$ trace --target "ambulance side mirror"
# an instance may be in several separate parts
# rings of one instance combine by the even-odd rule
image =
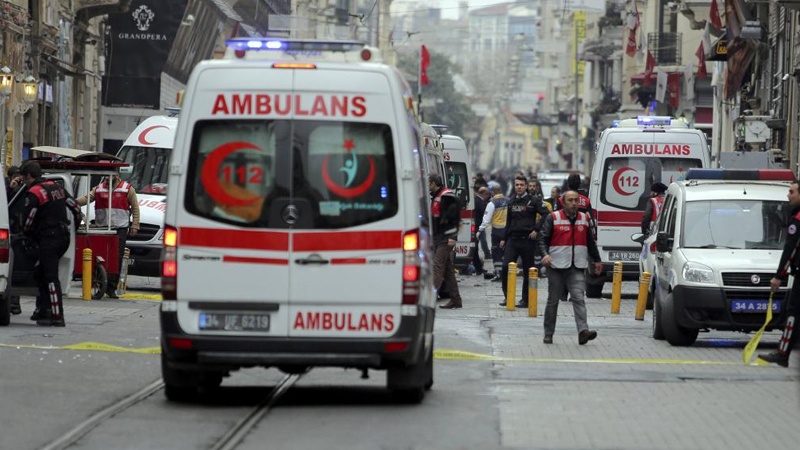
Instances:
[[[659,252],[670,252],[674,243],[674,239],[668,236],[667,233],[662,231],[657,234],[656,239],[656,250]]]

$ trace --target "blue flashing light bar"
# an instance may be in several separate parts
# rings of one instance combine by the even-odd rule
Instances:
[[[234,38],[226,41],[226,46],[234,50],[267,50],[296,51],[337,51],[344,52],[358,50],[364,48],[365,44],[359,41],[339,40],[326,41],[314,40],[300,40],[268,38]]]
[[[637,124],[641,126],[671,126],[672,118],[668,116],[637,116]]]
[[[795,174],[790,169],[701,169],[693,168],[688,170],[685,180],[722,180],[729,181],[733,180],[750,181],[795,181]]]

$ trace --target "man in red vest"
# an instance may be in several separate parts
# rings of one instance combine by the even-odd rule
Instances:
[[[118,267],[122,268],[122,261],[128,235],[135,236],[138,232],[140,226],[138,201],[135,190],[130,184],[121,180],[117,176],[113,176],[109,188],[109,181],[106,179],[92,189],[87,196],[83,196],[77,199],[78,204],[82,206],[95,201],[95,224],[104,228],[110,223],[111,228],[117,231],[119,252],[118,257],[119,263]],[[116,291],[119,278],[119,273],[108,274],[106,290],[106,295],[111,298],[118,298]]]
[[[455,194],[452,190],[446,188],[441,176],[437,174],[431,174],[428,178],[431,201],[431,210],[432,232],[434,244],[434,286],[437,291],[441,289],[443,284],[447,282],[447,289],[451,299],[439,307],[445,309],[455,309],[462,308],[462,300],[459,291],[452,259],[452,253],[457,241],[458,229],[460,221],[460,211]]]
[[[668,188],[666,185],[660,182],[654,182],[651,187],[651,196],[648,200],[646,205],[641,224],[642,233],[646,235],[650,234],[650,229],[651,225],[655,220],[660,212],[664,201],[665,193]]]
[[[588,214],[578,211],[580,199],[578,192],[570,190],[563,194],[562,199],[564,208],[549,214],[542,225],[538,243],[540,250],[543,255],[542,262],[548,269],[548,296],[544,321],[544,344],[552,344],[556,323],[559,299],[565,298],[568,290],[578,331],[578,342],[581,346],[596,338],[597,332],[588,328],[587,315],[584,297],[586,285],[585,280],[585,272],[591,260],[594,265],[594,273],[599,275],[602,270],[599,253],[594,239]]]

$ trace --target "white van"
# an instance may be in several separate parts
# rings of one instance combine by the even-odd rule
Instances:
[[[10,300],[11,294],[9,291],[12,265],[11,254],[11,234],[6,186],[4,182],[3,188],[0,188],[0,326],[7,326],[10,322]]]
[[[690,169],[685,180],[670,184],[657,225],[654,275],[653,338],[666,340],[674,346],[691,345],[697,339],[699,331],[708,329],[749,332],[756,331],[764,324],[769,303],[772,298],[773,319],[767,326],[767,331],[782,327],[788,314],[789,291],[790,281],[783,281],[778,292],[771,294],[770,281],[779,265],[786,236],[786,221],[792,209],[787,200],[787,192],[795,175],[789,169],[746,170]]]
[[[287,373],[301,373],[316,365],[387,370],[387,387],[403,400],[418,403],[433,383],[434,305],[427,180],[423,171],[419,128],[414,111],[412,91],[396,68],[380,63],[378,52],[354,41],[323,42],[257,38],[229,40],[225,60],[203,61],[195,67],[188,82],[169,170],[162,276],[162,373],[168,400],[190,400],[199,388],[214,388],[232,371],[252,366],[275,367]]]
[[[130,165],[120,170],[121,179],[130,183],[137,193],[140,213],[140,229],[136,235],[128,237],[126,246],[131,250],[128,274],[154,277],[160,275],[160,260],[163,243],[164,212],[166,208],[166,194],[169,160],[174,142],[178,118],[169,116],[152,116],[141,122],[125,141],[117,154],[120,159]]]
[[[710,168],[710,152],[705,134],[701,130],[689,128],[684,121],[660,116],[643,116],[636,119],[626,119],[616,127],[606,129],[601,134],[596,145],[595,163],[592,169],[589,196],[596,222],[596,240],[604,267],[603,274],[599,276],[587,275],[587,297],[601,297],[604,281],[611,281],[614,262],[623,261],[623,280],[637,280],[639,275],[639,260],[642,247],[631,241],[631,236],[641,231],[641,221],[652,183],[659,182],[666,184],[683,179],[690,168]]]
[[[454,191],[461,205],[461,217],[457,243],[455,249],[455,266],[461,268],[465,268],[472,262],[471,251],[475,238],[476,228],[473,215],[475,205],[473,192],[471,188],[472,178],[472,171],[466,146],[462,138],[452,135],[442,135],[441,140],[443,147],[445,170],[444,179],[448,188]]]

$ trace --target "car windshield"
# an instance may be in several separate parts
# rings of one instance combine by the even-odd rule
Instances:
[[[121,179],[130,183],[137,193],[166,195],[169,160],[171,149],[150,147],[128,146],[121,149],[117,156],[130,165],[120,170]]]
[[[682,234],[684,248],[721,248],[744,249],[781,249],[788,210],[788,203],[784,201],[746,200],[712,200],[687,202]]]

